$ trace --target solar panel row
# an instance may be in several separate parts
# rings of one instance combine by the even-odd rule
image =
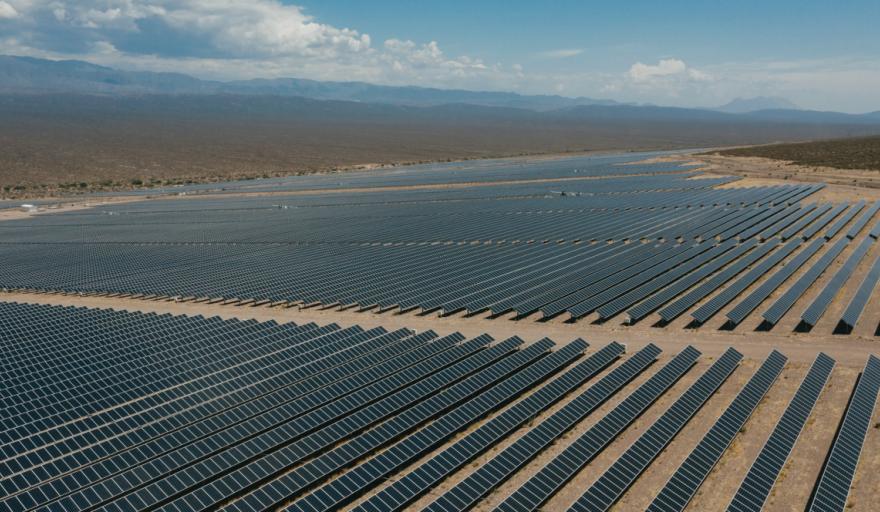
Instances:
[[[441,480],[462,467],[528,421],[575,389],[623,354],[623,345],[612,343],[520,402],[435,456],[417,467],[360,505],[356,510],[373,512],[399,510],[427,491]]]
[[[784,355],[774,350],[768,357],[712,427],[674,473],[648,507],[649,512],[675,512],[684,510],[701,485],[758,405],[782,371],[787,359]]]
[[[700,352],[692,347],[687,347],[588,430],[577,438],[549,462],[544,465],[538,473],[524,483],[498,507],[502,510],[532,510],[539,507],[612,441],[695,364]],[[471,489],[466,480],[444,495],[434,503],[437,510],[460,509],[473,501],[465,501],[460,498],[465,489]]]
[[[843,422],[837,434],[808,508],[809,511],[844,511],[847,507],[847,499],[863,446],[864,440],[870,425],[880,389],[880,359],[874,356],[870,356],[860,377],[844,416]]]
[[[821,188],[818,184],[773,187],[712,188],[720,182],[714,178],[693,180],[695,173],[661,172],[621,177],[614,168],[606,176],[600,173],[617,159],[591,162],[598,178],[563,182],[562,188],[581,195],[552,196],[506,185],[481,186],[486,195],[460,196],[447,191],[381,192],[382,199],[364,194],[326,195],[273,199],[262,197],[207,201],[204,210],[170,201],[103,207],[93,212],[72,212],[4,224],[0,256],[10,263],[0,270],[0,285],[9,288],[117,295],[141,298],[332,307],[356,307],[360,310],[410,310],[502,314],[581,317],[594,312],[605,321],[642,302],[649,312],[671,302],[679,307],[689,303],[671,292],[682,292],[724,267],[727,250],[736,250],[756,238],[809,236],[847,209],[843,206],[796,204]],[[528,173],[574,174],[569,162],[515,171],[489,165],[487,175]],[[199,212],[193,222],[180,222],[179,211]],[[429,216],[423,206],[428,199],[433,205]]]
[[[846,236],[851,239],[855,239],[864,227],[873,217],[880,208],[880,201],[876,201],[868,207],[865,211],[850,228]]]
[[[634,355],[575,399],[533,428],[433,502],[425,509],[439,511],[462,510],[470,508],[473,504],[507,479],[585,417],[594,412],[597,408],[655,360],[661,351],[655,346],[649,345]],[[697,355],[696,349],[690,349],[666,365],[662,376],[651,381],[659,387],[661,381],[673,380],[690,367]]]
[[[819,397],[829,378],[835,361],[821,352],[814,362],[806,376],[738,489],[728,508],[732,512],[760,511],[791,452]]]
[[[844,264],[833,276],[820,293],[809,306],[805,309],[801,315],[802,322],[809,326],[815,326],[842,287],[846,283],[875,241],[872,237],[866,237],[848,258]]]
[[[731,374],[742,359],[742,355],[730,347],[715,363],[671,405],[667,411],[648,428],[587,490],[581,497],[577,499],[570,509],[574,511],[604,511],[609,509],[697,412]]]
[[[616,342],[584,357],[587,344],[579,339],[558,348],[548,338],[528,345],[515,337],[495,344],[487,335],[467,341],[459,334],[440,338],[433,332],[396,331],[121,312],[80,308],[0,303],[0,384],[4,385],[3,410],[20,413],[4,419],[0,508],[15,510],[170,510],[339,509],[368,494],[357,510],[402,510],[518,431],[523,432],[427,506],[431,510],[465,510],[510,478],[625,387],[661,354],[651,344],[606,371],[625,349]],[[633,423],[695,364],[701,353],[690,346],[671,359],[556,454],[497,506],[501,510],[537,509]],[[619,499],[732,373],[743,356],[730,348],[685,390],[589,488],[573,508],[605,511]],[[650,510],[683,510],[782,370],[786,357],[773,351],[672,476],[651,505]],[[880,360],[871,357],[857,385],[813,497],[814,509],[837,509],[846,499],[880,386]],[[759,509],[756,497],[770,489],[831,372],[834,361],[823,354],[817,358],[730,506],[734,510]],[[46,405],[65,403],[94,413],[61,424],[32,422],[22,430],[20,406],[46,398]],[[96,407],[102,379],[130,391]],[[186,372],[185,382],[155,380],[158,389],[141,376],[159,374],[164,367]],[[546,410],[568,396],[570,401],[552,412]],[[69,383],[51,386],[53,374]]]

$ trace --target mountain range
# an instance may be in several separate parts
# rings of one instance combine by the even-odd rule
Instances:
[[[369,164],[391,164],[595,150],[623,150],[697,148],[874,135],[880,134],[880,113],[858,115],[793,109],[789,103],[775,99],[740,99],[717,109],[677,108],[547,95],[543,96],[288,79],[223,82],[203,80],[182,74],[122,71],[77,61],[54,61],[0,56],[0,194],[43,196],[53,190],[96,190],[129,186],[133,183],[179,183],[285,175]]]
[[[225,95],[299,97],[311,99],[415,107],[429,107],[467,105],[519,109],[551,113],[566,118],[576,117],[633,119],[637,117],[729,121],[744,117],[752,121],[854,124],[880,124],[880,111],[861,115],[802,110],[788,100],[773,97],[739,98],[716,108],[679,108],[616,102],[612,100],[552,95],[526,95],[509,92],[475,91],[404,86],[388,86],[357,82],[318,81],[297,78],[257,79],[224,82],[200,79],[180,73],[126,71],[74,60],[59,61],[15,56],[0,56],[0,94],[79,94],[109,96],[166,95]]]
[[[13,56],[0,56],[0,93],[32,94],[51,93],[66,93],[116,95],[155,94],[216,94],[298,96],[312,99],[349,101],[414,106],[434,106],[448,104],[466,104],[539,110],[548,110],[587,105],[618,105],[615,101],[580,97],[572,98],[555,95],[522,95],[514,93],[442,89],[408,86],[387,86],[358,82],[338,82],[291,78],[241,80],[227,82],[204,80],[180,73],[125,71],[74,60],[59,61]]]

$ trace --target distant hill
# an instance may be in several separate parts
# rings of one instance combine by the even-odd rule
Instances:
[[[555,95],[525,95],[508,92],[475,91],[404,86],[388,86],[357,82],[318,81],[298,78],[260,79],[224,82],[199,79],[185,74],[125,71],[74,60],[60,61],[0,55],[0,94],[15,95],[54,94],[77,94],[119,97],[143,95],[215,95],[297,97],[319,100],[416,107],[460,106],[465,105],[549,112],[561,118],[605,119],[701,120],[705,121],[728,122],[739,116],[758,122],[860,124],[880,124],[880,112],[859,115],[801,110],[785,99],[772,97],[740,98],[715,109],[678,108],[620,103],[615,101],[580,97],[572,98]]]
[[[726,104],[714,109],[722,112],[731,113],[746,113],[767,110],[799,110],[798,106],[786,99],[778,97],[768,97],[760,96],[751,98],[737,98]]]
[[[398,163],[576,151],[692,148],[880,134],[880,118],[871,123],[858,116],[839,117],[852,122],[808,123],[764,118],[769,113],[729,114],[707,110],[652,107],[591,105],[544,111],[480,105],[452,104],[424,107],[266,95],[194,94],[97,95],[93,94],[0,94],[0,195],[37,196],[60,192],[117,189],[139,184],[168,184],[291,174],[373,163]]]
[[[355,82],[325,82],[297,79],[253,80],[230,82],[201,80],[183,74],[122,71],[78,61],[51,61],[0,55],[0,195],[44,195],[48,193],[125,188],[138,183],[167,184],[311,172],[349,166],[595,150],[665,149],[726,146],[880,134],[880,113],[860,115],[788,109],[766,109],[735,114],[716,110],[623,104],[593,99],[375,85]]]
[[[351,101],[416,106],[433,106],[447,104],[463,104],[544,110],[550,110],[581,105],[618,105],[613,101],[581,97],[571,98],[555,95],[521,95],[515,93],[440,89],[409,86],[385,86],[359,82],[342,82],[322,81],[294,78],[259,79],[225,82],[202,80],[184,74],[122,71],[81,61],[57,61],[15,56],[0,56],[0,93],[32,94],[57,93],[70,93],[112,95],[155,94],[219,94],[297,96],[314,99]]]

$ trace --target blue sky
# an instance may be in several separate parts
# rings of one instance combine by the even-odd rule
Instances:
[[[0,52],[55,58],[77,58],[128,69],[181,71],[206,78],[225,79],[290,76],[331,80],[362,80],[377,83],[589,96],[622,101],[682,106],[714,106],[742,96],[781,96],[805,108],[862,112],[880,109],[880,40],[876,26],[880,16],[880,1],[814,2],[775,1],[555,2],[480,1],[219,0],[0,0]]]

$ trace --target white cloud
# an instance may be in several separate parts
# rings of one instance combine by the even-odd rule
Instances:
[[[628,73],[629,77],[636,82],[646,82],[658,77],[663,77],[685,73],[687,67],[684,61],[677,59],[661,59],[657,65],[648,65],[638,62],[632,65]]]
[[[584,50],[579,48],[571,48],[567,49],[558,49],[540,52],[536,53],[537,56],[542,58],[549,59],[561,59],[573,57],[583,54]]]
[[[657,64],[651,65],[636,61],[623,76],[611,80],[601,89],[607,92],[614,91],[633,98],[638,97],[640,101],[667,103],[677,103],[681,97],[689,101],[705,95],[705,91],[713,80],[712,75],[705,71],[688,66],[683,60],[675,58],[660,59]]]
[[[52,58],[77,58],[128,69],[178,71],[215,79],[292,76],[331,80],[356,80],[438,86],[479,87],[522,75],[521,69],[486,63],[480,59],[468,56],[446,56],[436,41],[422,43],[391,38],[375,48],[368,34],[319,22],[299,7],[272,0],[0,0],[0,6],[7,5],[20,19],[0,27],[0,52]]]
[[[546,93],[564,90],[566,94],[684,106],[723,104],[735,97],[781,96],[805,107],[853,111],[880,110],[876,91],[880,89],[880,60],[875,56],[815,60],[700,63],[693,67],[680,58],[670,57],[648,64],[641,62],[619,68],[609,65],[601,70],[581,63],[582,59],[553,62],[585,54],[583,49],[570,47],[522,55],[528,65],[494,63],[471,55],[446,55],[442,43],[426,37],[425,42],[393,38],[374,42],[369,34],[317,20],[304,9],[275,0],[0,0],[0,53],[59,59],[80,59],[124,69],[183,72],[210,79],[242,79],[260,77],[300,77],[321,80],[356,80],[385,84]]]
[[[12,5],[5,1],[0,0],[0,19],[11,19],[15,18],[19,15],[17,11]]]

